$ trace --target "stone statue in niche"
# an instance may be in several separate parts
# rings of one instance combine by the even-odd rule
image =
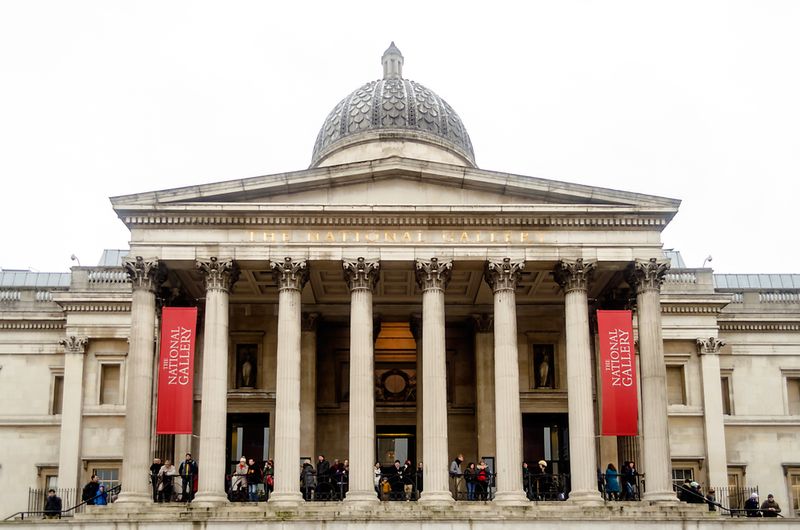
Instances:
[[[551,344],[533,344],[534,362],[534,369],[533,378],[535,383],[534,388],[539,389],[550,389],[554,388],[554,346]]]
[[[257,368],[257,345],[253,344],[237,344],[237,388],[252,388],[256,386]]]

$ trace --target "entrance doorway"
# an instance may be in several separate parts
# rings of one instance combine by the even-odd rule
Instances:
[[[399,460],[403,464],[407,459],[411,461],[413,465],[416,461],[416,427],[413,425],[390,425],[388,426],[376,426],[376,456],[375,461],[380,463],[382,468],[388,468],[394,465],[395,460]]]
[[[529,463],[530,468],[538,472],[537,461],[546,460],[548,464],[547,472],[554,474],[569,474],[568,415],[561,413],[532,413],[523,415],[523,459]]]
[[[227,473],[232,473],[240,457],[252,458],[260,464],[268,458],[269,452],[269,413],[230,413],[227,417],[227,441],[226,457],[229,464]]]

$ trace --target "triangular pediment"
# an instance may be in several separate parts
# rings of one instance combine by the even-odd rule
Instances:
[[[585,205],[626,209],[631,208],[677,212],[679,200],[594,187],[520,175],[496,172],[446,164],[393,157],[385,159],[214,183],[111,198],[116,211],[166,210],[183,205],[239,204],[248,209],[260,204],[407,206],[432,205],[447,205],[459,207],[501,205]]]

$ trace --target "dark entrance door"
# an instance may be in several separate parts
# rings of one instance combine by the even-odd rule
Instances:
[[[227,445],[226,456],[228,464],[227,473],[232,473],[240,457],[244,456],[248,459],[252,458],[261,465],[268,458],[269,450],[269,413],[230,413],[227,417]]]
[[[382,467],[387,468],[393,465],[395,460],[399,460],[403,464],[406,459],[411,460],[412,464],[416,461],[416,449],[415,444],[416,430],[416,426],[412,425],[392,425],[388,426],[376,426],[376,457],[375,461],[380,463]]]
[[[559,413],[534,413],[530,414],[523,414],[523,458],[534,472],[538,472],[537,461],[546,460],[548,464],[547,472],[555,474],[569,474],[568,414]]]

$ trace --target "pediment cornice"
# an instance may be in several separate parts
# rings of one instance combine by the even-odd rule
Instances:
[[[587,205],[625,208],[640,211],[660,211],[672,218],[680,204],[679,200],[520,175],[396,157],[292,172],[115,197],[111,198],[112,205],[121,217],[133,212],[158,211],[190,207],[195,211],[205,210],[209,213],[222,207],[235,205],[241,211],[253,208],[265,207],[271,210],[281,205],[259,203],[251,204],[243,203],[255,197],[265,197],[295,193],[316,189],[391,178],[398,179],[419,180],[451,187],[465,188],[521,197],[526,204],[547,207]]]

